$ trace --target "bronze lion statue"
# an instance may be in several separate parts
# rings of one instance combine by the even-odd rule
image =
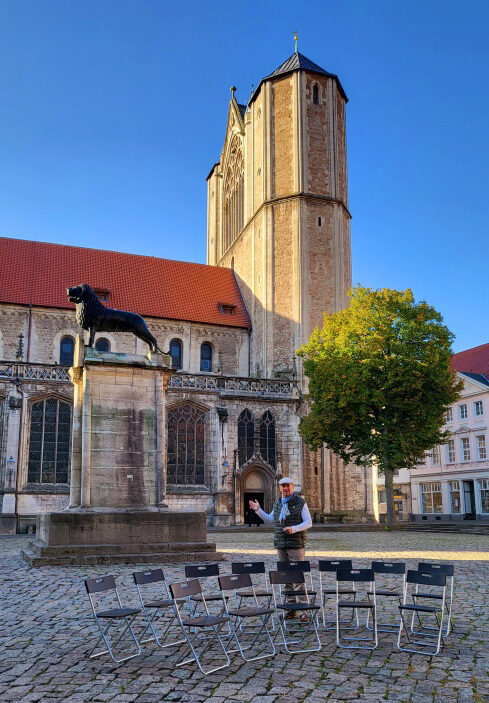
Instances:
[[[67,295],[70,302],[76,303],[76,320],[83,329],[89,332],[88,346],[92,348],[96,332],[130,332],[148,344],[151,352],[161,352],[157,345],[157,341],[148,329],[144,319],[138,314],[105,307],[101,302],[92,288],[87,283],[67,288]]]

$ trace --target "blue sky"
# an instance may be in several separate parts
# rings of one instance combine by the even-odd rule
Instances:
[[[293,52],[292,30],[299,30],[299,50],[327,70],[338,74],[350,99],[347,108],[350,202],[352,216],[353,280],[371,287],[412,288],[417,299],[425,299],[439,310],[456,336],[455,351],[489,342],[487,327],[489,184],[489,92],[487,88],[489,3],[484,1],[418,0],[307,2],[272,1],[243,3],[151,0],[1,0],[0,15],[0,235],[126,251],[183,260],[205,262],[206,193],[205,178],[222,147],[231,85],[236,84],[238,101],[246,102],[252,86],[277,67]]]

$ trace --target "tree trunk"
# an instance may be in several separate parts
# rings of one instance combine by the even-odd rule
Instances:
[[[393,528],[396,524],[396,519],[394,507],[393,480],[393,470],[388,467],[384,467],[385,487],[387,512],[386,519],[386,523],[388,528]]]

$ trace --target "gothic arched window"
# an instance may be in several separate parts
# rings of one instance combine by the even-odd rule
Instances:
[[[254,440],[255,426],[254,419],[251,413],[247,408],[240,415],[238,419],[238,450],[239,464],[242,465],[246,463],[254,454]]]
[[[172,368],[177,370],[182,368],[182,342],[178,339],[173,339],[170,343],[170,353],[172,360]]]
[[[276,467],[276,443],[275,420],[273,415],[270,411],[266,411],[261,418],[260,427],[260,452],[263,458],[268,464],[274,468]]]
[[[168,410],[167,471],[167,480],[169,484],[180,485],[205,485],[205,415],[203,411],[192,405],[183,405]]]
[[[68,475],[70,459],[71,413],[71,404],[54,398],[49,398],[33,403],[31,413],[28,464],[28,483],[68,483]]]
[[[318,105],[319,105],[319,88],[317,84],[316,83],[313,87],[313,104]]]
[[[200,370],[208,372],[212,371],[212,347],[209,343],[205,342],[201,345],[200,360]]]
[[[100,352],[109,352],[110,350],[110,342],[105,338],[100,338],[96,341],[95,345],[95,349]]]
[[[66,336],[61,339],[60,346],[60,359],[59,364],[65,366],[72,366],[74,357],[74,340],[71,336]]]
[[[231,145],[229,163],[226,170],[224,184],[223,240],[222,252],[226,251],[236,238],[242,229],[244,222],[244,164],[240,141],[236,136]]]

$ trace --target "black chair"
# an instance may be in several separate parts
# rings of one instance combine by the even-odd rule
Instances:
[[[170,584],[170,589],[174,602],[176,615],[186,642],[191,651],[193,656],[188,659],[179,661],[175,666],[179,667],[194,661],[205,676],[228,666],[231,662],[219,632],[221,625],[229,623],[229,617],[225,615],[211,615],[208,609],[205,596],[202,591],[201,584],[197,578],[186,582]],[[225,659],[225,663],[207,670],[202,666],[202,659],[206,651],[211,647],[213,643],[218,643]],[[197,617],[192,613],[188,616],[182,615],[182,611],[192,603],[191,598],[201,595],[200,602],[205,613]],[[204,646],[199,652],[196,645],[203,640]],[[189,637],[188,630],[193,631],[193,636]],[[202,632],[205,636],[201,637]]]
[[[219,583],[222,593],[223,607],[226,615],[230,617],[230,625],[231,633],[230,638],[234,637],[236,641],[239,651],[244,660],[251,661],[274,656],[276,652],[274,644],[267,627],[267,623],[274,612],[273,608],[266,608],[260,607],[253,586],[250,574],[235,575],[219,577]],[[261,626],[257,631],[253,631],[254,636],[251,643],[245,649],[252,649],[262,633],[267,637],[272,650],[268,653],[257,655],[250,657],[245,655],[243,647],[238,635],[238,629],[241,629],[242,622],[248,619],[261,620]],[[254,605],[234,608],[229,608],[227,594],[230,590],[234,592],[235,602],[238,600],[241,589],[250,589],[254,597]],[[228,654],[232,651],[228,649]]]
[[[141,572],[134,572],[133,576],[143,611],[147,620],[147,624],[140,636],[141,644],[154,640],[160,648],[164,649],[182,644],[185,640],[166,641],[169,632],[177,623],[173,601],[162,569],[159,568]],[[166,624],[162,633],[158,636],[155,626],[157,621],[166,619]],[[155,595],[154,590],[155,585],[163,589],[163,599],[159,593]],[[142,639],[149,628],[153,635],[146,639]]]
[[[300,571],[305,574],[308,574],[309,578],[309,585],[307,591],[312,600],[311,602],[315,602],[317,593],[314,589],[310,560],[296,561],[288,560],[290,561],[277,561],[277,571]],[[282,590],[281,595],[286,598],[304,595],[304,592],[299,585],[297,590],[293,589]]]
[[[446,593],[446,573],[423,573],[419,571],[408,570],[406,578],[406,586],[403,604],[399,606],[400,616],[398,639],[398,648],[403,651],[434,656],[438,654],[444,643],[443,636],[443,622],[445,613]],[[436,605],[421,605],[416,602],[415,593],[410,593],[410,585],[416,590],[420,585],[429,587],[434,590],[427,591],[423,597],[441,596]],[[410,628],[404,620],[405,613],[415,614],[420,624],[420,629],[414,629],[412,619]],[[422,616],[434,616],[436,623],[436,627],[432,626],[428,627],[423,624]],[[410,647],[401,647],[401,636],[404,628],[407,641]],[[414,639],[412,635],[423,639]],[[413,602],[407,602],[411,598]],[[412,647],[417,644],[417,648]]]
[[[337,570],[336,577],[337,592],[336,597],[336,605],[337,643],[338,647],[350,649],[366,649],[373,650],[378,646],[376,603],[375,577],[373,569],[349,569],[343,568]],[[352,609],[356,611],[367,610],[367,623],[371,613],[373,627],[372,634],[365,637],[361,635],[343,635],[342,630],[341,610]],[[352,598],[340,598],[344,593],[341,587],[342,583],[353,583],[360,588],[355,590]],[[365,599],[361,598],[361,584],[365,584]],[[364,641],[368,644],[344,644],[352,641],[357,642]]]
[[[454,565],[423,562],[418,563],[418,570],[422,573],[444,573],[449,584],[445,601],[445,605],[447,617],[444,635],[448,636],[452,630],[452,625],[451,620],[453,600],[454,584]],[[441,600],[441,593],[433,593],[420,592],[417,587],[412,596],[417,603],[417,599],[430,599]],[[414,623],[414,614],[411,622],[412,628]]]
[[[136,608],[123,608],[113,575],[87,579],[84,582],[92,610],[100,635],[91,653],[90,658],[97,657],[108,653],[114,662],[119,663],[140,655],[141,649],[139,642],[132,628],[132,623],[141,610]],[[137,652],[121,658],[117,658],[114,653],[114,648],[126,633],[129,632],[137,648]],[[104,607],[106,600],[105,596],[111,596],[111,600],[116,602],[118,607],[101,610],[97,610],[97,597],[93,594],[103,594]],[[124,622],[124,627],[115,641],[112,644],[107,635],[113,624]],[[99,652],[94,652],[100,640],[104,641],[106,648]],[[107,623],[104,628],[101,623]]]
[[[231,570],[233,575],[249,574],[251,576],[257,577],[261,581],[257,586],[253,578],[253,585],[252,589],[242,589],[236,595],[236,604],[239,608],[243,600],[251,598],[263,599],[267,603],[266,607],[271,607],[273,598],[273,594],[269,584],[265,567],[265,562],[231,562]],[[273,614],[270,620],[270,631],[274,631],[275,627]],[[242,622],[239,628],[242,632],[245,626]],[[248,625],[245,629],[249,629]]]
[[[406,574],[406,564],[401,562],[372,561],[371,566],[375,574],[377,606],[379,598],[387,600],[387,602],[397,598],[398,601],[397,606],[403,603],[406,584],[405,580]],[[378,631],[390,633],[397,632],[398,628],[397,622],[378,622],[377,627]],[[369,614],[367,611],[367,628],[370,628],[369,621]],[[397,621],[397,616],[393,619]]]
[[[298,570],[290,571],[274,571],[268,572],[272,589],[278,625],[276,637],[280,631],[282,638],[282,642],[286,651],[291,654],[296,653],[319,651],[321,647],[318,631],[317,614],[319,606],[310,602],[304,573]],[[298,586],[305,600],[291,603],[283,602],[282,586]],[[306,623],[297,622],[295,630],[286,629],[285,624],[285,614],[292,611],[298,611],[309,615]],[[312,629],[315,635],[317,646],[304,649],[291,649],[289,645],[301,644]],[[296,635],[300,635],[300,639],[296,639]],[[293,590],[294,595],[297,590]]]
[[[204,564],[185,565],[185,575],[186,579],[196,579],[194,578],[209,580],[211,585],[211,590],[203,589],[202,593],[193,595],[191,599],[194,604],[193,614],[199,613],[199,607],[202,603],[203,599],[203,594],[205,591],[205,599],[207,603],[217,603],[221,605],[222,598],[218,583],[218,579],[220,572],[218,563]]]
[[[337,588],[336,587],[336,573],[339,568],[352,569],[352,559],[337,559],[335,560],[318,560],[320,596],[323,626],[325,630],[336,630],[336,617],[327,618],[326,611],[326,601],[330,599],[333,601],[332,608],[335,609]],[[346,587],[341,589],[340,593],[344,595],[355,595],[355,586],[353,582],[349,588]],[[344,625],[349,626],[353,622],[353,618],[356,617],[356,625],[358,628],[358,614],[352,609],[350,620],[344,621]]]

